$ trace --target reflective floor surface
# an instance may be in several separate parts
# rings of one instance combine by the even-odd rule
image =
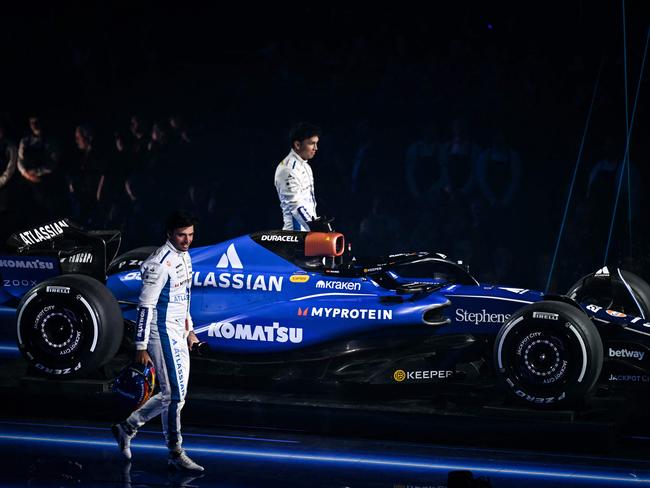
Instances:
[[[518,450],[474,448],[416,443],[373,441],[259,430],[205,429],[190,426],[184,431],[185,446],[189,454],[207,470],[201,475],[169,471],[166,464],[166,450],[156,423],[140,431],[133,444],[133,459],[130,464],[122,461],[107,425],[98,423],[0,419],[1,486],[57,487],[61,486],[114,487],[184,486],[189,487],[385,487],[389,488],[475,486],[509,487],[614,486],[650,485],[650,462],[641,454],[648,449],[641,447],[637,455],[611,456],[553,454]],[[448,483],[448,472],[469,469],[475,482]]]

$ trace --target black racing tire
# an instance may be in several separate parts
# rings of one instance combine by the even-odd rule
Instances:
[[[494,360],[496,374],[512,397],[528,405],[537,407],[570,406],[581,404],[593,390],[601,372],[603,361],[603,344],[596,327],[580,309],[567,303],[549,301],[535,303],[525,306],[510,317],[501,328],[494,343]]]
[[[114,259],[107,268],[107,276],[128,270],[139,269],[142,264],[152,253],[159,248],[155,246],[143,246],[124,253]]]
[[[568,296],[579,303],[584,303],[588,302],[600,306],[604,308],[634,315],[638,315],[637,308],[640,308],[643,314],[646,319],[650,318],[650,285],[644,280],[638,276],[628,271],[617,269],[616,272],[620,272],[622,279],[630,288],[635,301],[630,300],[629,303],[618,303],[612,295],[609,279],[585,281],[592,275],[588,275],[580,279],[571,287],[567,293]],[[585,283],[590,283],[586,287]]]
[[[103,284],[88,276],[71,274],[61,276],[42,282],[25,294],[17,308],[17,337],[19,349],[30,366],[46,376],[60,379],[84,376],[100,367],[116,355],[122,341],[124,326],[122,314],[116,299]]]

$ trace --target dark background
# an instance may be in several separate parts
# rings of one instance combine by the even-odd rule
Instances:
[[[15,143],[29,130],[26,118],[37,114],[61,153],[56,182],[46,190],[48,205],[33,205],[18,172],[10,181],[8,204],[1,216],[5,234],[44,219],[70,214],[91,227],[119,227],[125,232],[125,248],[160,242],[158,230],[166,207],[185,206],[201,215],[196,244],[201,245],[281,224],[281,215],[273,183],[274,168],[289,150],[288,133],[293,123],[307,119],[323,128],[319,153],[313,161],[319,213],[336,217],[335,227],[344,233],[358,254],[370,255],[410,249],[436,250],[465,261],[481,279],[544,289],[596,81],[600,77],[552,287],[563,292],[576,278],[602,266],[616,190],[615,172],[601,173],[598,192],[587,195],[589,177],[598,162],[607,158],[620,165],[625,149],[625,69],[627,65],[629,113],[631,117],[649,23],[643,1],[611,2],[572,1],[568,2],[471,2],[377,5],[293,4],[276,5],[137,2],[130,4],[107,2],[14,2],[3,5],[1,37],[0,120]],[[502,134],[509,148],[519,156],[521,174],[511,199],[504,205],[491,205],[476,182],[465,194],[453,188],[418,197],[410,193],[405,175],[407,150],[425,134],[441,148],[452,139],[453,120],[462,120],[477,154],[490,147],[496,133]],[[630,143],[632,223],[627,222],[627,184],[623,187],[609,260],[649,279],[647,238],[648,201],[642,189],[648,173],[648,86],[644,75]],[[91,214],[83,214],[66,184],[81,172],[74,128],[81,124],[91,128],[97,172],[138,180],[146,206],[127,201],[122,190],[109,194],[111,201],[121,201],[119,212],[107,219],[105,201]],[[171,115],[181,117],[188,142],[171,144],[129,160],[115,153],[115,132],[129,138],[129,118],[137,113],[148,132],[153,122],[165,127]],[[626,11],[627,58],[623,50],[623,5]],[[423,184],[436,173],[425,169],[418,178]],[[358,161],[361,177],[351,177]]]

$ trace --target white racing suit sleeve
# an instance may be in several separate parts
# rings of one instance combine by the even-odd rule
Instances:
[[[300,198],[301,190],[296,176],[293,171],[289,171],[284,180],[285,184],[284,183],[283,193],[286,200],[285,201],[293,217],[303,229],[309,230],[309,223],[315,216],[311,215],[303,203]]]
[[[169,277],[162,264],[155,262],[146,262],[142,265],[141,272],[143,286],[140,294],[137,314],[136,333],[135,343],[137,350],[147,350],[147,348],[152,320],[153,320],[160,294]]]

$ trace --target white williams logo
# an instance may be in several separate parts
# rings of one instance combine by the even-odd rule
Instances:
[[[598,277],[609,277],[610,273],[608,269],[608,267],[603,267],[595,273],[595,276]]]
[[[239,257],[236,251],[234,244],[230,244],[225,253],[221,257],[216,267],[219,268],[224,268],[243,269],[243,266]]]
[[[503,287],[499,287],[498,289],[507,291],[511,293],[518,294],[524,294],[530,290],[526,289],[517,288]]]

